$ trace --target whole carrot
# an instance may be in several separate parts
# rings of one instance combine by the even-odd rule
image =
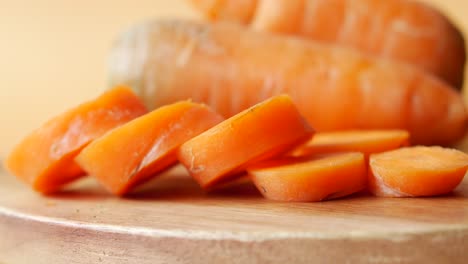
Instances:
[[[362,51],[415,65],[440,77],[452,85],[461,88],[463,81],[464,67],[466,55],[463,37],[459,30],[440,12],[421,2],[410,0],[263,0],[244,0],[242,5],[235,5],[236,0],[190,0],[207,18],[213,21],[234,21],[249,25],[256,30],[298,35],[326,43],[331,43],[355,48]]]
[[[464,135],[466,115],[461,95],[442,81],[413,67],[363,55],[352,50],[322,45],[307,40],[250,31],[242,27],[230,24],[203,25],[192,22],[159,21],[141,25],[129,31],[118,40],[111,54],[110,73],[111,83],[130,84],[151,108],[189,98],[195,101],[207,103],[224,116],[229,117],[271,96],[285,93],[290,95],[303,115],[319,132],[352,129],[406,129],[411,133],[412,144],[450,144]]]

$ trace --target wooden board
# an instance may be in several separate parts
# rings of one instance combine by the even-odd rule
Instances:
[[[227,194],[205,195],[182,173],[178,172],[154,182],[154,188],[131,199],[120,199],[109,196],[92,181],[82,182],[67,192],[47,198],[35,194],[0,169],[0,263],[279,263],[465,263],[468,256],[468,184],[467,180],[452,196],[424,199],[380,199],[362,195],[349,199],[310,204],[296,203],[292,204],[268,202],[251,189],[234,190]],[[9,37],[7,41],[0,42],[0,68],[4,89],[0,89],[0,119],[5,122],[0,139],[0,157],[4,157],[15,143],[30,130],[52,115],[97,94],[106,84],[105,64],[109,46],[123,28],[150,17],[194,17],[193,12],[184,1],[151,0],[129,1],[59,1],[55,0],[9,1],[0,0],[0,32]],[[438,6],[457,22],[464,32],[468,32],[467,0],[424,0]],[[468,151],[468,137],[465,146]]]
[[[0,172],[0,263],[274,263],[464,263],[468,257],[468,181],[464,182],[452,195],[442,197],[419,199],[401,199],[377,198],[362,194],[346,199],[315,203],[287,203],[271,202],[263,199],[250,184],[234,188],[222,193],[204,194],[181,168],[176,168],[147,186],[130,198],[117,198],[109,195],[89,178],[52,197],[43,197],[33,192],[6,172]]]

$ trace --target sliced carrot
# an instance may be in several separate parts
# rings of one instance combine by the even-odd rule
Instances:
[[[371,154],[378,153],[395,149],[409,145],[409,133],[404,130],[357,130],[355,131],[344,131],[320,133],[315,134],[312,139],[292,152],[292,156],[301,156],[317,154],[344,152],[363,152],[367,157]]]
[[[243,171],[246,167],[254,162],[269,158],[281,154],[306,141],[312,136],[313,130],[300,114],[288,95],[279,95],[254,106],[236,115],[194,138],[182,145],[179,152],[179,159],[203,188],[210,188],[215,185],[230,179],[235,175]]]
[[[111,192],[118,195],[124,195],[140,184],[144,183],[157,173],[168,168],[177,162],[176,150],[181,144],[223,120],[222,117],[204,105],[193,103],[189,101],[183,101],[159,108],[146,115],[140,117],[114,130],[87,146],[76,158],[78,164],[91,175],[95,177]]]
[[[10,172],[29,184],[37,191],[43,193],[50,193],[56,191],[62,186],[78,178],[84,174],[83,170],[73,161],[74,157],[90,142],[105,133],[109,130],[125,123],[147,112],[146,108],[136,95],[130,89],[123,87],[118,87],[107,92],[93,100],[78,106],[50,120],[29,135],[14,148],[6,161],[6,166]]]
[[[307,160],[291,157],[268,161],[264,163],[255,165],[247,169],[253,181],[260,192],[268,199],[283,201],[309,202],[325,200],[342,197],[358,192],[365,189],[367,180],[366,167],[367,167],[363,153],[345,153],[343,154],[330,155],[313,159]]]
[[[410,147],[372,155],[370,157],[369,184],[369,188],[372,193],[378,196],[395,197],[406,197],[431,196],[445,194],[451,192],[462,180],[468,168],[468,155],[457,150],[438,147],[427,147],[419,146],[417,147]]]

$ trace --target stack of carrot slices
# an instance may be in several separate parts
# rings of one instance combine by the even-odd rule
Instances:
[[[93,100],[82,104],[50,120],[22,140],[13,150],[6,161],[6,166],[10,172],[31,185],[37,192],[50,193],[57,191],[64,185],[86,174],[76,163],[74,159],[84,147],[94,140],[100,137],[113,128],[120,126],[135,118],[147,113],[147,109],[136,95],[130,89],[123,87],[117,87]]]
[[[268,199],[283,201],[310,202],[344,197],[367,189],[376,196],[397,197],[414,197],[440,195],[451,192],[462,180],[468,168],[468,154],[452,149],[422,146],[410,147],[409,133],[401,130],[361,131],[346,131],[323,133],[316,133],[297,109],[289,96],[283,95],[273,97],[246,110],[226,120],[207,106],[189,101],[183,101],[161,107],[149,113],[140,100],[129,88],[118,87],[90,101],[57,116],[29,135],[14,148],[6,162],[6,166],[10,172],[32,186],[34,190],[46,194],[58,191],[67,184],[86,174],[93,176],[111,193],[122,196],[179,162],[186,167],[191,176],[206,190],[234,181],[247,174],[261,193]]]

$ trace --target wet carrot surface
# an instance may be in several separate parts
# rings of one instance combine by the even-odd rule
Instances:
[[[323,133],[316,133],[312,139],[304,145],[299,147],[291,153],[294,156],[304,156],[316,154],[320,154],[342,152],[363,152],[367,158],[371,153],[378,153],[395,149],[406,146],[409,146],[409,132],[402,130],[357,130],[355,131],[343,131]]]
[[[304,158],[300,158],[286,157],[268,161],[252,166],[247,169],[253,181],[258,189],[266,198],[280,201],[313,202],[343,197],[365,189],[367,181],[367,166],[363,153],[346,153]]]
[[[128,88],[119,87],[105,93],[97,98],[74,108],[53,118],[31,133],[14,148],[6,161],[6,167],[13,174],[30,185],[38,192],[47,193],[56,191],[66,184],[84,175],[83,171],[72,159],[88,144],[108,131],[146,113],[146,108],[137,96]]]
[[[372,193],[378,196],[395,197],[407,197],[432,196],[446,194],[452,191],[463,179],[468,167],[468,155],[462,152],[457,150],[438,147],[430,147],[419,146],[415,147],[410,147],[372,155],[370,157],[369,182],[369,188]]]
[[[168,168],[177,162],[176,150],[186,141],[217,124],[224,119],[221,116],[206,106],[188,101],[183,101],[169,105],[164,106],[134,120],[112,131],[88,146],[76,157],[77,162],[86,172],[95,177],[111,192],[118,195],[124,195],[137,186],[147,181],[163,170]]]
[[[313,135],[313,130],[295,107],[289,96],[280,95],[265,101],[230,118],[183,144],[178,152],[179,159],[198,183],[205,188],[210,188],[217,184],[227,180],[244,171],[247,165],[279,155],[308,140]]]

